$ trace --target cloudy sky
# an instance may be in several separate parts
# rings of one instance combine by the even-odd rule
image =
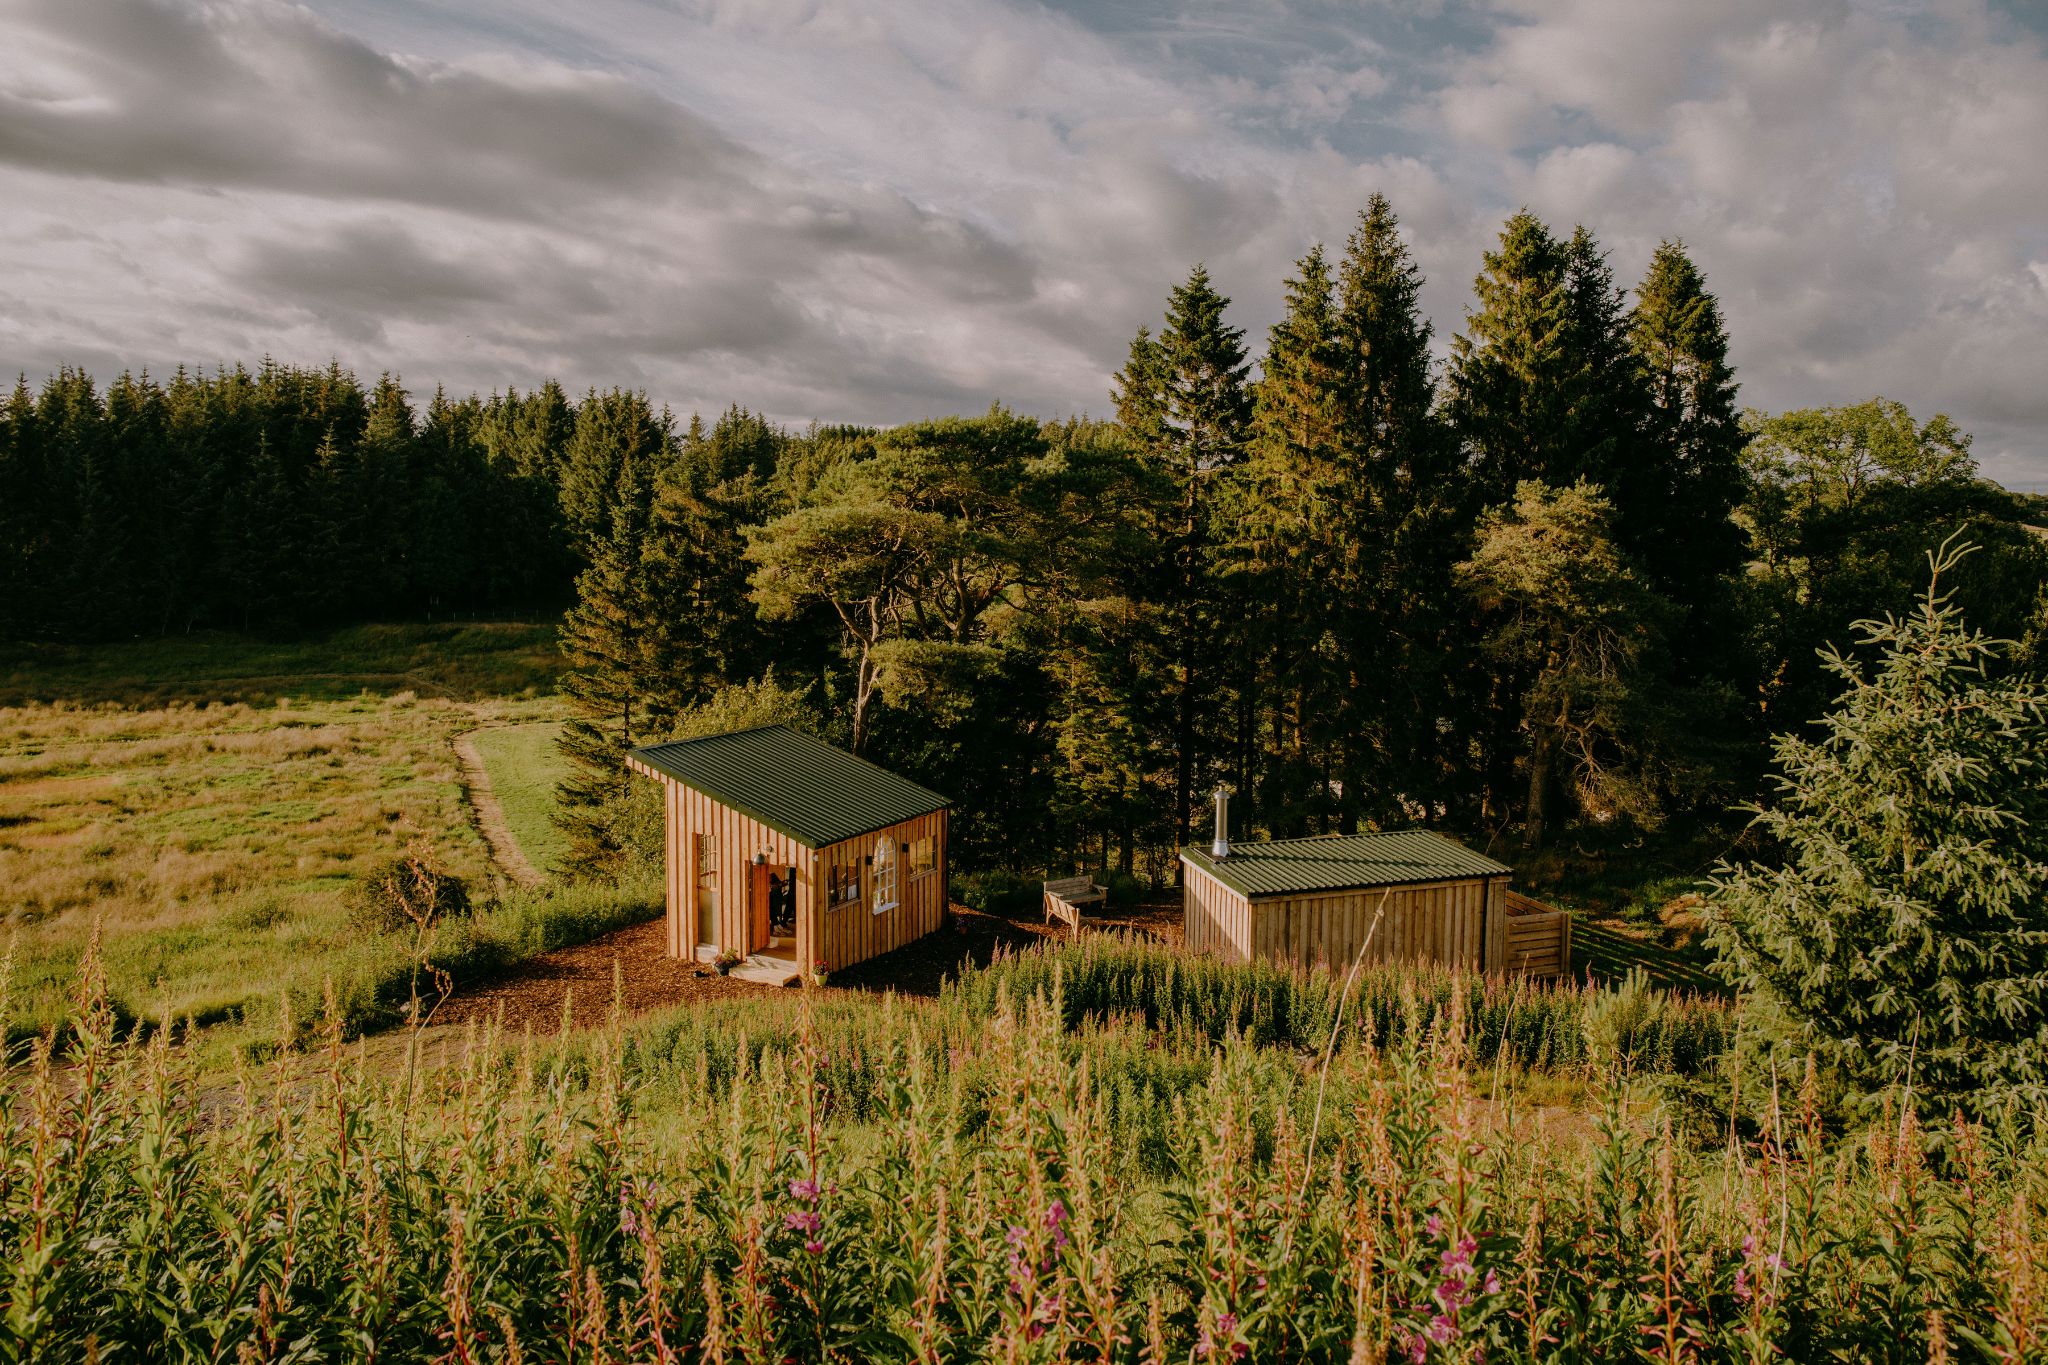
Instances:
[[[1102,413],[1123,347],[1194,261],[1207,261],[1256,340],[1273,319],[1289,264],[1313,241],[1339,242],[1369,192],[1388,193],[1425,268],[1440,342],[1459,329],[1480,251],[1514,207],[1594,228],[1629,281],[1661,237],[1683,238],[1724,301],[1746,402],[1768,409],[1892,396],[1973,430],[1986,471],[2016,486],[2048,489],[2048,0],[1056,0],[315,0],[0,0],[0,366],[29,373],[275,357],[400,371],[414,389],[626,383],[686,411],[738,402],[781,418],[887,422],[1004,402],[1034,414]]]

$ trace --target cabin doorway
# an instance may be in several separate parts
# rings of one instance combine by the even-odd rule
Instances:
[[[791,865],[756,862],[751,867],[749,905],[750,953],[794,959],[796,951],[795,868]]]

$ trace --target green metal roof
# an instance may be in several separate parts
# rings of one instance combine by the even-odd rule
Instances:
[[[948,807],[949,799],[854,755],[780,724],[633,749],[630,754],[647,766],[815,849]]]
[[[1444,836],[1424,829],[1395,832],[1231,844],[1228,858],[1216,860],[1204,848],[1183,848],[1181,857],[1249,898],[1509,875],[1513,869]]]

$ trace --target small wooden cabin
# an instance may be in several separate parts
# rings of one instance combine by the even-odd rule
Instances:
[[[1309,967],[1319,964],[1346,969],[1371,935],[1367,961],[1422,961],[1482,971],[1522,970],[1547,975],[1566,969],[1568,922],[1560,911],[1541,923],[1519,919],[1512,934],[1509,920],[1523,909],[1509,905],[1511,868],[1438,833],[1421,830],[1247,843],[1217,842],[1213,850],[1183,849],[1186,947],[1237,962],[1259,957]],[[1547,908],[1513,897],[1539,913]]]
[[[728,949],[776,979],[789,979],[821,962],[835,971],[901,946],[939,928],[946,906],[948,799],[852,754],[781,725],[772,726],[632,749],[628,767],[664,783],[666,802],[666,922],[668,955],[708,961]]]

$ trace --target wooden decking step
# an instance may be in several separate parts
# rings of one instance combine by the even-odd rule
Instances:
[[[793,959],[754,954],[734,966],[729,974],[735,979],[781,987],[795,986],[801,984],[801,975]]]

